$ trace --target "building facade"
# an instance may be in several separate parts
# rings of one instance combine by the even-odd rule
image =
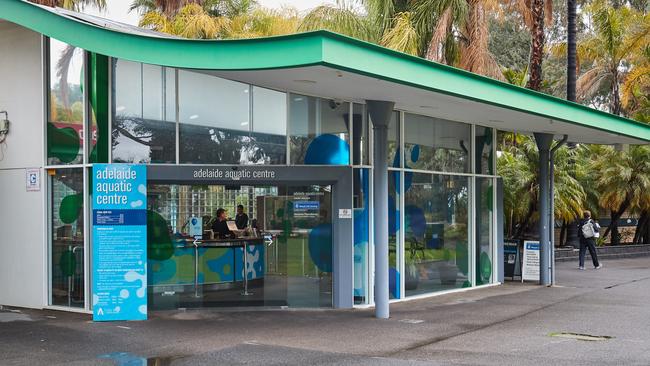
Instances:
[[[201,42],[168,38],[95,18],[11,0],[0,7],[6,20],[0,22],[0,75],[10,88],[0,88],[0,109],[8,112],[11,128],[0,148],[0,220],[4,234],[0,262],[0,304],[90,312],[97,298],[93,291],[95,256],[101,256],[93,242],[93,168],[97,163],[146,165],[147,287],[148,311],[184,308],[259,306],[310,308],[347,308],[383,302],[385,288],[390,299],[399,300],[499,284],[503,278],[501,182],[496,173],[496,130],[501,129],[573,136],[573,140],[634,142],[650,140],[649,128],[459,71],[325,32],[251,41]],[[220,208],[235,222],[238,209],[247,215],[246,225],[233,227],[228,243],[216,241]],[[382,114],[372,110],[378,100],[391,109]],[[611,124],[594,129],[593,121]]]

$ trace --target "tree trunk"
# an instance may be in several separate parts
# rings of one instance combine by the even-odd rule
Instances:
[[[627,198],[622,204],[618,211],[611,210],[610,215],[611,221],[602,238],[604,238],[611,233],[610,241],[611,245],[620,245],[620,237],[618,229],[618,222],[622,215],[629,207],[630,203],[629,198]]]
[[[575,102],[576,100],[576,86],[577,74],[576,51],[576,37],[577,29],[576,22],[577,4],[576,0],[567,0],[568,23],[567,36],[567,100]]]
[[[646,235],[648,231],[648,226],[650,222],[650,210],[643,210],[640,216],[635,230],[635,234],[633,242],[635,244],[642,244],[647,240]]]
[[[622,110],[622,104],[620,96],[619,76],[617,68],[611,71],[613,76],[612,91],[611,89],[612,97],[610,110],[611,114],[620,115]]]
[[[524,220],[518,228],[516,232],[514,237],[516,238],[520,238],[526,231],[529,225],[530,221],[530,219],[537,208],[536,203],[535,201],[534,201],[530,203],[529,208],[527,213],[524,217]]]
[[[562,227],[561,226],[559,245],[561,247],[565,246],[565,237],[567,230],[568,225],[566,220],[563,220]]]
[[[531,32],[531,44],[530,63],[529,70],[530,76],[527,84],[527,88],[538,91],[541,89],[542,77],[542,66],[544,54],[544,45],[545,41],[544,28],[544,0],[532,0],[532,4],[531,8],[533,21]]]

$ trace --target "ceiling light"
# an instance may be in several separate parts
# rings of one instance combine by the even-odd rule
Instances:
[[[118,106],[117,108],[116,106],[116,111],[119,112],[123,111],[127,108],[124,106]]]
[[[243,122],[242,121],[240,125],[242,126],[246,126],[249,125],[249,122],[247,121]]]
[[[438,109],[440,108],[436,106],[422,105],[420,106],[419,107],[419,108],[426,109]]]
[[[198,115],[194,114],[196,115],[192,115],[188,118],[191,120],[192,120],[196,119],[200,116]]]
[[[494,123],[504,123],[504,121],[502,120],[494,119],[490,119],[487,121]]]

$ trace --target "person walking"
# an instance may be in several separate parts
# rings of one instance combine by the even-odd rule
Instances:
[[[588,249],[595,269],[599,269],[603,267],[599,262],[597,257],[596,244],[595,240],[599,237],[599,233],[600,225],[592,219],[590,211],[584,211],[583,218],[579,223],[578,232],[580,242],[579,255],[579,270],[585,270],[584,263],[587,248]]]

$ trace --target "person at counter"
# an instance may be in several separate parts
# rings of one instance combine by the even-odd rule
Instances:
[[[219,208],[216,212],[216,218],[212,224],[212,230],[216,238],[227,238],[232,236],[232,232],[229,229],[227,223],[227,212],[224,208]]]
[[[235,223],[238,229],[241,230],[245,229],[248,225],[248,220],[249,220],[248,216],[245,212],[244,214],[244,208],[241,204],[237,206],[237,213],[235,219]]]

